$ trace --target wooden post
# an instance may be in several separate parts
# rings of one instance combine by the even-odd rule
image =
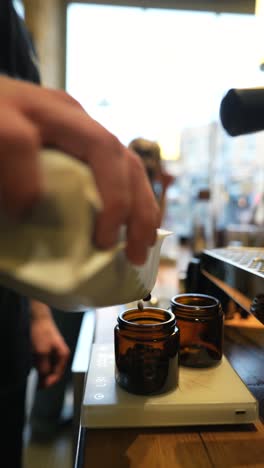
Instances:
[[[37,51],[40,63],[40,68],[43,85],[53,88],[65,89],[66,55],[66,0],[24,0],[25,10],[25,20],[28,28],[33,38]]]

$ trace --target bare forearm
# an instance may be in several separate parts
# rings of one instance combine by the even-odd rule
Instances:
[[[49,307],[45,304],[40,302],[33,299],[30,302],[30,307],[31,317],[33,320],[44,319],[48,319],[53,321],[52,315]]]

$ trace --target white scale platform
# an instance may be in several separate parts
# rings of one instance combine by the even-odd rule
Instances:
[[[105,345],[95,344],[93,346],[90,364],[85,389],[81,415],[81,423],[83,427],[96,428],[180,426],[220,424],[233,424],[254,423],[258,418],[258,403],[229,363],[227,359],[223,357],[221,364],[216,367],[208,369],[193,369],[180,367],[178,388],[168,393],[157,396],[139,396],[131,394],[122,389],[116,384],[114,374],[114,352],[113,345]]]

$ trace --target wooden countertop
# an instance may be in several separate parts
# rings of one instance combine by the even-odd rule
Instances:
[[[122,468],[203,468],[212,467],[217,468],[246,467],[264,467],[264,440],[263,425],[259,423],[245,427],[219,427],[183,429],[162,429],[137,430],[133,429],[123,430],[96,430],[86,432],[84,463],[85,468],[105,467]]]
[[[260,419],[257,424],[227,426],[205,426],[185,428],[157,428],[90,430],[82,429],[82,459],[77,468],[203,468],[212,467],[217,468],[246,467],[257,468],[264,467],[264,427]],[[263,416],[264,386],[264,376],[263,355],[264,333],[255,343],[254,334],[243,334],[239,328],[233,328],[229,326],[226,331],[225,348],[225,353],[241,377],[260,402],[260,412]],[[97,326],[95,342],[104,343],[112,341],[113,337],[113,328],[116,323],[117,309],[113,308],[97,310]]]

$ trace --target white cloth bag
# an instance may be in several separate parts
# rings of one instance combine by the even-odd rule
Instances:
[[[17,291],[24,295],[31,297],[63,310],[83,310],[89,306],[102,307],[126,303],[143,298],[151,291],[155,283],[158,270],[162,240],[170,233],[158,229],[156,245],[150,248],[146,263],[139,267],[132,265],[126,258],[124,253],[125,237],[113,249],[102,251],[95,248],[92,241],[96,213],[103,207],[92,173],[86,165],[57,150],[46,149],[41,152],[40,157],[44,176],[45,196],[23,223],[13,223],[2,214],[0,216],[0,283]]]

